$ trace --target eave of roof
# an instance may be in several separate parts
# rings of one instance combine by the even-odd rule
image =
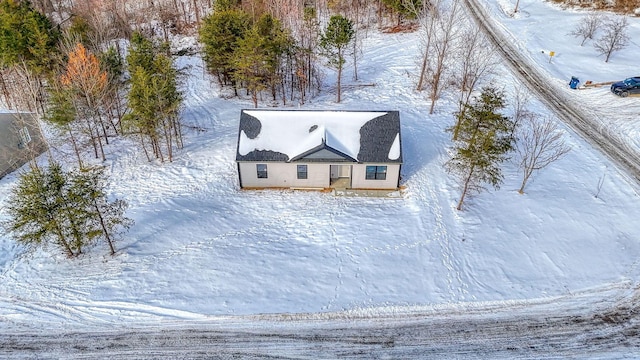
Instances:
[[[328,151],[341,157],[346,161],[357,162],[357,160],[350,156],[340,151],[329,146],[324,142],[322,144],[303,153],[290,159],[291,162],[297,161],[308,157],[313,154],[318,152],[324,150]],[[312,161],[336,161],[336,159],[321,159],[306,159]]]

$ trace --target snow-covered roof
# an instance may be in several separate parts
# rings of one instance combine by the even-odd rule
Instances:
[[[343,161],[363,162],[396,163],[402,162],[399,111],[352,111],[278,110],[243,110],[240,117],[239,134],[236,161],[297,161],[302,159],[312,161],[335,161],[339,159]],[[332,156],[324,158],[318,154],[331,154]]]

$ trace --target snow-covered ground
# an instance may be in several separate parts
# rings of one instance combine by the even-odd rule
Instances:
[[[600,289],[626,294],[638,288],[640,253],[640,202],[636,184],[630,182],[607,159],[567,129],[565,136],[573,151],[540,173],[521,196],[518,192],[520,178],[514,163],[507,165],[502,189],[481,194],[467,200],[464,212],[455,210],[460,188],[443,169],[450,141],[445,129],[452,124],[456,93],[445,93],[430,116],[425,93],[414,92],[420,49],[420,34],[382,34],[369,32],[359,69],[359,83],[376,86],[347,86],[340,104],[334,103],[333,73],[328,71],[324,93],[301,107],[308,109],[400,110],[403,141],[403,197],[396,199],[335,197],[327,193],[280,191],[239,191],[235,161],[239,110],[252,107],[250,99],[223,99],[217,86],[205,73],[198,57],[183,57],[178,64],[189,67],[191,74],[185,87],[185,147],[170,164],[148,163],[129,140],[119,140],[106,148],[110,173],[109,194],[129,201],[128,215],[137,223],[119,243],[116,257],[107,256],[106,244],[98,244],[79,259],[69,259],[47,250],[28,254],[6,234],[0,234],[0,323],[3,330],[36,327],[45,330],[101,326],[119,326],[126,323],[157,324],[167,320],[203,320],[218,316],[275,313],[309,313],[355,310],[375,313],[385,307],[457,305],[461,303],[531,301]],[[608,92],[608,87],[573,91],[566,86],[571,76],[596,81],[618,80],[638,74],[637,60],[640,19],[629,19],[632,44],[605,64],[588,42],[581,48],[578,40],[567,34],[585,13],[537,1],[521,0],[519,15],[508,17],[512,3],[487,4],[521,49],[576,101],[597,108],[604,123],[638,144],[640,102],[638,98],[618,98]],[[3,204],[17,178],[17,172],[0,180],[0,221],[6,217]],[[504,71],[496,81],[510,94],[516,81]],[[530,107],[544,115],[548,111],[534,101]],[[552,62],[541,50],[557,52]],[[344,82],[356,85],[348,70]]]

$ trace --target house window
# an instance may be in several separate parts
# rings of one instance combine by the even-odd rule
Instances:
[[[386,180],[386,178],[387,166],[366,166],[366,179],[369,180]]]
[[[297,178],[300,179],[307,179],[308,177],[308,172],[307,165],[297,165]]]
[[[257,174],[257,178],[268,178],[267,167],[267,165],[265,164],[256,164]]]
[[[32,141],[29,131],[27,127],[22,127],[18,132],[20,138],[20,142],[18,145],[19,148],[24,148],[28,143]]]

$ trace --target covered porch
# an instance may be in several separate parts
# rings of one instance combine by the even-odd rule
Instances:
[[[337,189],[351,189],[351,184],[352,164],[341,164],[339,165],[330,165],[330,188]]]

